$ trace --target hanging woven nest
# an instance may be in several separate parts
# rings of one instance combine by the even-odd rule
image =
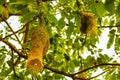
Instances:
[[[49,38],[47,30],[44,25],[40,24],[39,26],[34,29],[31,37],[31,47],[28,57],[26,64],[27,69],[33,74],[37,74],[39,71],[43,70],[44,66],[42,62],[42,60],[43,56],[47,53],[49,45]]]
[[[85,34],[87,34],[87,36],[92,37],[96,37],[98,35],[97,30],[97,21],[93,14],[94,13],[89,12],[85,12],[81,11],[80,13],[81,17],[81,26],[80,31]]]

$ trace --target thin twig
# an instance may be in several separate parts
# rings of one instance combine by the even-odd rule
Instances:
[[[54,1],[58,1],[56,0],[42,0],[43,2]]]
[[[20,55],[14,63],[14,66],[16,66],[18,62],[19,64],[21,57]]]
[[[56,73],[61,74],[65,76],[72,77],[74,77],[74,75],[60,71],[56,69],[54,69],[45,65],[44,68]]]
[[[14,35],[21,46],[22,46],[21,42],[18,37],[15,33],[14,31],[7,21],[4,22],[8,25],[8,26],[10,30],[11,30]]]
[[[4,42],[6,45],[7,45],[13,50],[20,56],[26,59],[27,59],[27,56],[22,54],[22,52],[19,52],[17,48],[11,43],[1,38],[0,37],[0,41]]]
[[[120,25],[116,25],[114,26],[108,25],[110,26],[98,26],[98,28],[108,28],[119,27]]]
[[[72,74],[63,72],[52,68],[45,65],[44,68],[48,69],[49,70],[58,74],[62,74],[62,75],[70,77],[74,79],[78,79],[76,76],[76,75],[81,73],[84,72],[88,71],[89,70],[103,66],[120,66],[120,64],[116,64],[108,63],[104,63],[102,64],[101,64],[94,66],[88,68],[76,73]],[[89,79],[83,79],[86,80],[91,80]],[[79,79],[83,80],[80,78],[79,78]],[[101,72],[101,74],[102,74],[102,73]],[[99,76],[99,75],[98,74],[98,76]]]
[[[7,21],[4,22],[8,25],[8,26],[16,38],[19,44],[21,45],[23,53],[27,53],[25,51],[25,49],[18,37],[15,33],[14,31]]]
[[[27,22],[23,27],[26,27],[25,33],[25,37],[23,43],[27,43],[26,42],[28,38],[29,27],[30,23],[31,23],[36,20],[38,16],[34,16],[36,17],[33,17],[33,19]]]
[[[85,37],[81,47],[81,49],[83,49],[86,43],[87,39],[87,35],[85,33]]]
[[[102,75],[105,73],[109,72],[107,71],[112,71],[110,69],[112,68],[110,68],[97,75],[90,78],[88,79],[93,79]]]
[[[101,26],[97,26],[97,28],[108,28],[119,27],[120,25],[119,23],[119,25],[111,26],[113,25],[103,26],[105,25]],[[66,26],[69,26],[69,24],[66,24]],[[76,25],[75,27],[77,27]]]
[[[80,4],[78,0],[76,0],[76,3],[79,10],[80,8]]]
[[[13,35],[18,33],[19,32],[25,28],[23,26],[22,28],[18,30],[13,33],[8,35],[3,38],[4,39],[8,38]]]
[[[38,16],[41,24],[45,24],[44,19],[44,12],[42,11],[43,7],[43,5],[42,0],[36,0],[37,8],[38,12]]]
[[[18,78],[19,80],[20,78],[16,73],[14,63],[14,59],[13,55],[14,57],[13,50],[11,48],[12,53],[11,57],[12,63],[13,64],[12,67],[14,74],[14,76]]]
[[[21,16],[23,14],[19,11],[15,13],[11,13],[10,11],[9,15],[12,16]]]
[[[25,44],[27,42],[28,38],[29,26],[29,24],[27,24],[26,27],[24,39],[23,43]]]
[[[80,54],[78,54],[78,58],[80,59],[80,70],[84,69],[83,68],[83,60]],[[78,50],[78,52],[79,52],[79,51]]]
[[[81,74],[79,73],[85,72],[92,69],[104,66],[120,66],[120,64],[116,64],[108,63],[103,63],[101,64],[87,68],[79,72],[72,74],[74,75]]]

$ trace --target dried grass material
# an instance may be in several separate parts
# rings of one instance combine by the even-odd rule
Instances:
[[[94,13],[88,12],[84,12],[82,11],[80,12],[81,16],[81,26],[80,31],[85,34],[86,34],[91,37],[94,37],[98,35],[97,30],[97,21],[93,14]]]
[[[42,60],[43,56],[47,53],[49,45],[49,37],[46,29],[45,26],[43,26],[42,24],[40,25],[36,28],[34,30],[32,34],[31,41],[31,47],[30,52],[28,56],[28,59],[26,63],[26,67],[27,67],[29,71],[30,69],[30,72],[35,73],[35,74],[42,70],[44,66],[42,62]]]
[[[32,50],[31,50],[28,56],[28,61],[27,59],[26,65],[27,69],[33,74],[36,74],[43,69],[44,66],[42,62],[42,57],[43,57],[41,49],[35,49],[37,50],[34,49]]]

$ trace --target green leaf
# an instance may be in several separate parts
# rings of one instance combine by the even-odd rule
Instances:
[[[64,54],[64,58],[68,61],[70,60],[70,57],[66,54]]]
[[[16,7],[18,10],[22,10],[27,7],[27,4],[23,3],[25,4],[22,4],[16,5]]]
[[[112,70],[110,71],[109,71],[105,78],[108,80],[111,80],[111,76],[113,72]]]
[[[53,74],[53,79],[51,80],[56,80],[57,78],[57,80],[61,78],[61,75],[59,74]]]
[[[70,65],[68,68],[72,74],[74,71],[75,65],[72,61],[69,63]]]
[[[16,2],[18,0],[10,0],[10,2]]]
[[[116,73],[117,79],[120,79],[120,73],[119,71],[117,75]]]
[[[107,45],[107,49],[109,49],[112,45],[114,43],[115,35],[116,30],[112,29],[109,33],[109,39]]]
[[[117,13],[116,11],[118,17],[120,17],[120,1],[117,7],[117,11],[116,9]]]
[[[78,28],[79,27],[80,28],[81,27],[81,23],[79,22],[81,22],[80,13],[78,12],[79,13],[75,15],[75,22]]]
[[[46,14],[47,17],[50,23],[54,23],[52,24],[57,25],[58,22],[56,18],[53,14]]]
[[[120,50],[120,37],[118,36],[116,36],[115,43],[114,47],[115,45],[115,50],[119,50],[118,51]]]
[[[118,26],[118,33],[120,33],[120,26]]]
[[[23,16],[21,20],[22,23],[30,21],[32,18],[33,20],[33,17],[37,14],[32,12],[31,13],[27,13],[24,15]]]
[[[8,8],[11,13],[22,12],[21,11],[23,12],[26,8],[26,11],[29,11],[27,10],[27,6],[28,4],[24,2],[26,1],[19,1],[17,2],[11,2],[8,7]],[[24,13],[22,14],[24,14],[27,12]],[[13,11],[14,11],[15,12],[13,12]]]
[[[102,58],[98,57],[97,60],[97,64],[99,64],[103,63],[102,60]]]
[[[93,56],[88,56],[84,61],[83,59],[84,67],[85,68],[89,68],[87,67],[93,66],[95,59]]]
[[[6,68],[3,72],[2,76],[3,74],[3,76],[7,76],[11,73],[12,69],[8,68]]]
[[[10,75],[12,76],[8,77],[8,80],[18,80],[20,79],[13,74]]]
[[[64,4],[69,2],[67,1],[69,0],[60,0],[60,3]]]
[[[5,58],[6,57],[4,53],[2,54],[0,54],[0,67],[3,65]]]
[[[110,79],[113,80],[120,80],[116,78],[118,77],[117,76],[115,72],[111,75]]]
[[[109,62],[110,59],[109,58],[106,54],[99,54],[99,56],[97,60],[99,64],[101,63],[105,63]]]
[[[51,39],[53,37],[52,30],[50,26],[46,26],[49,36]]]
[[[5,3],[7,1],[5,0],[0,0],[0,5]]]
[[[115,6],[114,1],[116,0],[106,0],[105,3],[105,7],[108,12],[112,15],[115,11]]]
[[[102,17],[103,16],[105,15],[106,11],[106,10],[103,3],[101,2],[97,3],[94,4],[95,8],[96,11],[98,15]]]
[[[10,61],[7,61],[8,66],[12,69],[13,68],[13,64],[12,60],[8,60]]]
[[[0,38],[4,37],[3,36],[3,30],[0,30]]]
[[[66,32],[67,37],[69,38],[73,32],[74,30],[74,26],[73,22],[70,22],[68,28]]]
[[[73,62],[76,66],[80,66],[80,61],[79,61],[75,59],[74,58]]]
[[[2,15],[3,11],[3,7],[4,6],[0,5],[0,17]]]
[[[58,21],[58,26],[60,29],[64,27],[66,24],[66,22],[65,22],[63,17],[59,19],[61,20]]]

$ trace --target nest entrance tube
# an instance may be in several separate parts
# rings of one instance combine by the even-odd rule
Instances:
[[[42,70],[44,65],[43,65],[41,61],[37,59],[34,59],[30,61],[27,65],[28,70],[33,74],[37,73],[41,70]]]

